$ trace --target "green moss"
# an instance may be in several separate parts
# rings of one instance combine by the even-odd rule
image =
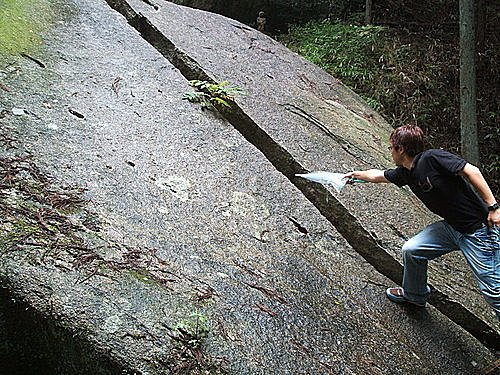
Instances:
[[[49,2],[45,0],[0,0],[0,55],[12,55],[24,52],[26,53],[35,49],[42,44],[42,39],[40,35],[43,30],[48,24],[51,18],[51,12]]]
[[[31,223],[26,220],[22,219],[18,219],[13,225],[15,230],[15,232],[22,234],[32,234],[37,233],[41,230],[40,229],[37,225]]]
[[[0,230],[0,252],[5,251],[9,249],[14,245],[19,242],[24,238],[31,236],[35,236],[40,233],[40,229],[36,224],[31,223],[24,219],[19,219],[12,223],[11,230]]]
[[[156,282],[153,277],[147,270],[128,270],[129,274],[136,279],[146,284],[156,284]]]

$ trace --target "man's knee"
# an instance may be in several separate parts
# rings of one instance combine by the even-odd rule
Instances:
[[[419,247],[417,242],[411,239],[407,241],[406,241],[402,247],[403,256],[410,256],[414,254],[415,252],[419,250]]]

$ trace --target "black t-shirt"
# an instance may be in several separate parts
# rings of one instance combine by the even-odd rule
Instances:
[[[467,163],[464,159],[446,151],[431,149],[418,154],[414,159],[412,167],[410,171],[402,166],[384,171],[385,178],[400,187],[407,184],[413,192],[426,206],[430,210],[444,219],[455,229],[463,233],[468,232],[475,228],[480,224],[487,222],[488,211],[485,203],[476,193],[465,179],[458,175]]]

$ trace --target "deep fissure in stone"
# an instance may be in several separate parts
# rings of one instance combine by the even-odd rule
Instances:
[[[403,268],[342,204],[324,187],[317,184],[313,185],[303,179],[297,178],[295,174],[308,172],[299,162],[260,127],[233,101],[230,110],[220,110],[224,118],[267,158],[277,170],[290,180],[351,245],[353,249],[374,267],[379,272],[400,285],[402,278]],[[134,27],[147,42],[155,48],[175,66],[187,80],[192,80],[196,79],[216,83],[199,65],[196,61],[180,50],[145,17],[141,14],[136,13],[125,0],[105,0],[109,5],[124,16],[130,25]],[[500,351],[500,337],[494,329],[459,303],[450,299],[446,294],[435,289],[428,302],[454,322],[462,327],[488,347]]]
[[[103,375],[122,374],[134,374],[135,372],[126,368],[111,359],[108,353],[97,353],[93,344],[86,339],[86,335],[73,332],[44,315],[38,310],[33,308],[27,303],[20,300],[5,287],[0,287],[0,373],[14,375],[66,374],[70,375],[85,374]],[[5,285],[4,280],[0,280],[0,285]]]

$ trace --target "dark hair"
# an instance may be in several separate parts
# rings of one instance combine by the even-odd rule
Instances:
[[[406,154],[411,157],[415,156],[424,150],[424,134],[421,128],[415,125],[403,125],[393,130],[390,137],[390,142],[394,148],[403,148]]]

